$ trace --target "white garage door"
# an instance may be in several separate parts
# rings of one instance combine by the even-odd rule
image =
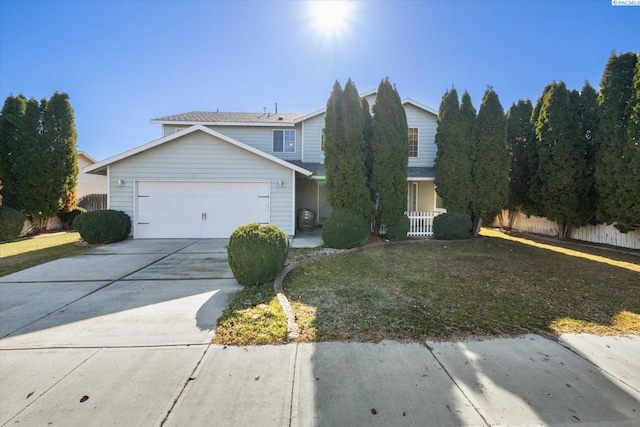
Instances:
[[[156,182],[138,181],[137,186],[137,194],[135,238],[228,238],[236,227],[253,222],[268,224],[270,218],[269,183],[225,182]]]

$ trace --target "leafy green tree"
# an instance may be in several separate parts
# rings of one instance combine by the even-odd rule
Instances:
[[[586,144],[581,132],[579,117],[579,96],[577,92],[571,93],[563,82],[554,82],[545,88],[539,114],[535,124],[539,162],[535,178],[538,184],[530,195],[543,216],[558,223],[559,237],[563,239],[569,235],[571,227],[583,226],[588,222],[589,214],[585,208],[588,192],[586,181]]]
[[[601,120],[596,138],[601,143],[596,157],[595,176],[595,183],[598,196],[597,219],[607,223],[614,223],[621,232],[627,232],[640,226],[640,216],[638,216],[640,183],[638,165],[638,144],[636,122],[638,115],[638,94],[637,72],[638,54],[629,52],[620,55],[612,54],[605,67],[601,81],[599,102],[601,110]]]
[[[508,228],[511,228],[516,215],[518,211],[523,211],[529,204],[528,194],[531,183],[529,154],[531,149],[528,145],[536,143],[531,140],[532,132],[532,128],[530,120],[533,112],[533,107],[531,101],[527,100],[519,100],[517,104],[513,103],[506,116],[507,126],[507,145],[509,149],[510,157],[509,188],[509,193],[506,207],[510,211]]]
[[[329,100],[327,110],[327,119],[325,125],[325,162],[327,173],[327,180],[329,187],[329,200],[334,209],[347,208],[369,219],[372,214],[372,206],[366,178],[365,161],[366,150],[364,136],[364,121],[360,97],[353,83],[350,78],[342,92],[338,82],[334,87],[334,92]],[[340,105],[332,105],[338,101]],[[328,113],[331,106],[332,112]],[[335,125],[335,129],[330,128]]]
[[[373,110],[372,131],[372,149],[374,159],[372,169],[372,187],[376,193],[377,199],[377,223],[392,226],[401,221],[406,210],[407,198],[408,144],[408,128],[406,114],[397,90],[393,87],[388,78],[384,78],[379,85]]]
[[[19,179],[16,175],[18,171],[14,166],[17,157],[21,156],[20,143],[21,134],[24,127],[24,118],[26,107],[26,99],[22,94],[15,97],[10,94],[5,101],[0,116],[0,178],[3,182],[3,187],[2,192],[4,205],[12,207],[21,211],[20,200],[20,193],[17,187],[17,183]]]
[[[495,91],[490,87],[485,93],[473,130],[472,142],[473,146],[473,164],[472,168],[473,190],[471,205],[471,215],[473,222],[473,236],[477,235],[480,230],[483,218],[492,220],[503,208],[507,204],[509,175],[509,154],[506,141],[506,120],[504,110]]]

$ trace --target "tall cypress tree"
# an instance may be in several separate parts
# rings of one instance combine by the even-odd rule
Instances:
[[[14,208],[20,210],[22,209],[20,205],[20,193],[17,187],[19,179],[16,175],[18,171],[14,166],[16,159],[23,154],[20,148],[20,140],[22,132],[24,128],[24,118],[26,107],[26,99],[22,94],[15,97],[10,95],[5,100],[0,116],[0,178],[3,182],[3,204]]]
[[[54,216],[63,206],[63,198],[67,197],[76,187],[78,171],[76,144],[77,137],[73,110],[69,102],[69,96],[65,93],[56,92],[46,104],[43,114],[43,137],[49,153],[46,159],[46,166],[48,178],[47,183],[48,197],[44,200],[40,211],[30,213],[36,218],[48,218]]]
[[[325,165],[329,203],[335,208],[343,207],[344,203],[343,192],[344,183],[341,177],[341,169],[340,171],[342,152],[342,137],[341,133],[343,116],[342,107],[343,89],[337,80],[334,84],[331,94],[328,100],[325,114],[324,143]]]
[[[535,124],[539,160],[536,178],[539,185],[531,196],[539,208],[542,215],[558,223],[559,237],[564,239],[568,236],[571,228],[587,224],[589,217],[584,207],[588,196],[585,180],[586,172],[586,145],[581,133],[578,110],[579,106],[579,94],[570,92],[563,82],[554,82],[545,88],[539,115]]]
[[[631,230],[640,228],[640,58],[636,63],[635,73],[633,83],[633,91],[629,105],[629,121],[627,131],[627,144],[625,144],[624,157],[628,160],[627,169],[629,174],[623,188],[626,195],[625,199],[627,202],[618,218],[620,224],[617,228],[625,230]]]
[[[358,213],[367,218],[371,218],[372,206],[366,178],[365,161],[366,150],[364,136],[364,119],[362,113],[362,107],[359,95],[353,82],[349,79],[343,91],[338,82],[334,85],[334,89],[328,102],[325,123],[325,163],[329,193],[329,200],[334,209],[345,208]]]
[[[370,193],[371,207],[375,204],[375,195],[371,185],[372,175],[373,161],[372,138],[372,118],[369,104],[366,98],[364,96],[361,100],[362,114],[364,122],[363,129],[365,152],[365,165],[367,186]]]
[[[513,103],[506,116],[507,126],[507,145],[509,149],[510,157],[509,190],[508,202],[506,207],[510,210],[510,214],[508,228],[511,228],[515,218],[515,214],[519,211],[526,210],[529,204],[528,192],[531,185],[530,166],[529,154],[531,150],[529,145],[535,143],[531,141],[532,132],[532,128],[530,120],[533,112],[533,107],[531,101],[527,100],[519,100],[517,104]]]
[[[473,188],[471,207],[473,226],[473,234],[477,235],[480,230],[483,218],[492,220],[503,209],[507,202],[509,175],[509,154],[506,141],[506,120],[503,108],[495,91],[490,87],[485,93],[473,130],[473,166],[472,170]]]
[[[601,118],[599,130],[596,136],[600,144],[596,160],[595,181],[598,198],[597,219],[607,223],[616,223],[616,227],[623,232],[627,232],[635,228],[634,221],[628,213],[636,211],[638,204],[637,189],[640,185],[637,166],[634,161],[638,149],[637,140],[629,139],[634,137],[635,131],[628,129],[637,107],[637,98],[634,94],[634,76],[638,59],[638,54],[629,52],[620,55],[612,54],[605,67],[600,84],[600,96]]]
[[[461,187],[460,180],[464,175],[458,168],[458,162],[459,158],[458,145],[462,138],[459,100],[456,89],[446,90],[440,103],[437,121],[437,128],[435,139],[437,150],[434,164],[436,172],[435,179],[436,191],[441,198],[446,209],[450,211],[467,212],[469,198],[464,190],[469,187],[470,177],[466,187],[464,187],[464,179]]]
[[[344,140],[343,159],[345,178],[345,192],[344,201],[347,208],[362,215],[366,218],[371,218],[373,210],[366,174],[366,148],[364,134],[365,121],[363,115],[361,100],[355,85],[350,78],[345,86],[343,97],[343,111],[344,117],[343,126]]]
[[[379,85],[373,110],[372,131],[372,148],[374,156],[372,171],[372,184],[377,196],[377,216],[378,224],[395,225],[403,218],[407,205],[408,137],[408,128],[406,114],[397,90],[392,85],[387,77]]]
[[[597,202],[597,194],[595,188],[595,170],[596,156],[599,146],[599,141],[597,137],[600,120],[600,109],[598,103],[598,93],[587,81],[581,91],[579,96],[578,117],[581,136],[584,139],[586,168],[584,181],[586,196],[582,209],[590,222],[595,222]]]

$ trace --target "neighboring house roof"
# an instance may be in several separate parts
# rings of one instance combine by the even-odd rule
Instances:
[[[96,163],[97,161],[92,157],[83,151],[79,151],[77,152],[78,156],[82,156],[88,160],[89,160],[90,163]]]
[[[438,111],[431,107],[425,105],[414,100],[410,98],[406,98],[402,101],[402,105],[409,104],[426,111],[437,116]],[[326,112],[326,107],[311,113],[302,116],[295,119],[295,123],[299,123],[324,113]],[[373,89],[368,91],[367,91],[360,94],[360,97],[366,97],[377,93],[377,89]]]
[[[435,179],[435,168],[431,167],[408,167],[407,178],[409,180],[423,180],[427,181]],[[311,172],[312,172],[312,178],[320,179],[326,177],[325,166],[323,163],[312,163],[297,161],[290,161],[288,162]]]
[[[87,173],[102,174],[106,173],[106,168],[109,165],[163,144],[185,136],[191,133],[199,131],[210,135],[278,164],[293,170],[306,176],[311,176],[312,172],[301,167],[266,153],[258,149],[243,143],[206,127],[201,124],[190,126],[190,127],[180,132],[171,134],[162,138],[153,141],[91,165],[84,168],[83,171]]]
[[[185,113],[162,117],[151,120],[151,123],[172,124],[180,124],[191,125],[195,124],[214,125],[259,125],[272,126],[276,125],[289,126],[294,126],[295,120],[304,115],[301,113],[278,113],[274,114],[268,113],[243,113],[221,112],[212,112],[194,111]]]

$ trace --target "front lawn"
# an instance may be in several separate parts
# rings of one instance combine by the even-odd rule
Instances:
[[[77,246],[75,243],[81,240],[78,232],[62,232],[61,233],[43,234],[28,238],[4,243],[0,243],[0,277],[31,267],[50,261],[81,252],[88,248]]]
[[[532,246],[523,241],[506,240],[495,235],[470,241],[446,242],[432,241],[414,244],[389,245],[354,253],[321,259],[296,269],[285,280],[284,287],[300,326],[300,341],[353,341],[457,339],[473,336],[517,335],[530,332],[559,334],[570,332],[585,332],[597,334],[640,334],[640,257],[595,249],[555,252],[546,247]],[[216,342],[234,344],[285,342],[286,336],[273,341],[247,339],[243,332],[256,316],[252,311],[259,304],[270,304],[275,297],[263,287],[261,300],[251,307],[251,289],[244,291],[242,312],[228,310],[220,323]],[[287,327],[283,318],[274,322],[280,324],[280,330]]]

